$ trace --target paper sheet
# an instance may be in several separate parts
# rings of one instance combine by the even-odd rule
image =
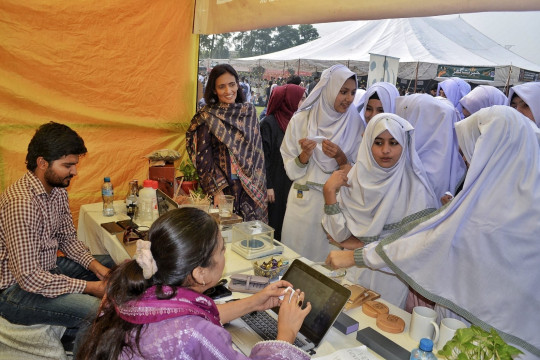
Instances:
[[[354,348],[344,349],[339,350],[329,355],[316,358],[319,360],[377,360],[376,356],[369,352],[368,348],[363,345]]]

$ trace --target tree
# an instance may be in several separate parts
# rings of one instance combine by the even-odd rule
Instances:
[[[314,27],[310,24],[300,24],[298,28],[300,41],[299,44],[300,44],[315,40],[319,38],[319,34],[316,28]]]
[[[222,34],[200,35],[199,40],[199,47],[200,57],[207,58],[229,58],[229,40],[231,36],[231,33],[224,33]]]
[[[278,51],[290,48],[295,46],[299,44],[300,39],[298,30],[289,25],[285,26],[281,26],[276,28],[276,34],[273,36],[272,51]]]

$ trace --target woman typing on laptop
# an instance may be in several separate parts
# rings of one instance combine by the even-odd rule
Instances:
[[[284,297],[282,302],[279,298],[292,284],[284,280],[273,283],[260,292],[244,299],[216,306],[211,298],[202,293],[217,284],[223,272],[225,246],[215,221],[203,211],[193,208],[183,208],[170,211],[154,222],[149,232],[149,241],[138,240],[135,259],[121,265],[111,273],[106,294],[99,313],[79,353],[81,359],[247,359],[244,355],[233,349],[230,334],[220,325],[250,312],[269,309],[280,304],[277,341],[258,342],[253,348],[249,359],[309,359],[309,355],[292,344],[305,318],[311,309],[311,303],[303,304],[305,294],[298,290]]]

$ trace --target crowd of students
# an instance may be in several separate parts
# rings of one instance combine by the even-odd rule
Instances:
[[[342,64],[326,69],[308,95],[304,87],[295,84],[273,87],[265,119],[259,123],[253,104],[245,101],[237,72],[229,64],[214,66],[206,86],[203,104],[193,118],[186,135],[186,148],[197,169],[203,191],[215,198],[224,193],[235,196],[234,211],[245,220],[268,220],[282,242],[309,260],[324,261],[335,268],[349,267],[348,279],[381,293],[384,299],[408,310],[418,302],[436,308],[441,315],[457,317],[486,328],[495,328],[504,339],[526,352],[520,359],[540,358],[540,342],[537,332],[540,321],[540,293],[538,289],[540,245],[536,238],[540,228],[540,82],[514,86],[507,97],[494,87],[480,86],[471,91],[468,83],[454,78],[440,82],[437,97],[424,94],[401,96],[393,84],[376,82],[356,101],[357,76]],[[81,137],[65,125],[50,123],[39,128],[29,146],[27,160],[28,173],[0,196],[0,317],[17,324],[50,324],[67,326],[75,340],[78,359],[154,358],[233,359],[247,358],[233,349],[230,335],[221,325],[248,312],[280,306],[277,340],[255,345],[250,359],[308,359],[308,355],[291,344],[311,307],[300,288],[280,301],[289,284],[282,280],[243,300],[219,306],[202,293],[219,282],[224,266],[224,243],[214,219],[198,209],[176,209],[162,216],[150,228],[148,241],[138,240],[136,257],[109,272],[110,258],[93,258],[77,240],[64,189],[75,174],[79,157],[87,152]],[[56,260],[56,249],[64,251],[67,257]]]

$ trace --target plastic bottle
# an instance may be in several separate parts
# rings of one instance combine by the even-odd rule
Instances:
[[[433,343],[431,339],[427,338],[422,338],[420,341],[419,348],[414,349],[411,353],[410,360],[437,360],[437,358],[433,353],[432,351],[433,347]]]
[[[157,198],[157,194],[156,190],[158,189],[158,185],[159,185],[158,181],[154,180],[152,180],[152,186],[154,190],[154,194],[153,213],[153,220],[156,220],[159,216],[159,212]]]
[[[156,192],[153,187],[153,180],[143,180],[143,188],[139,191],[138,208],[138,218],[137,222],[141,225],[150,226],[154,219],[154,205],[157,210],[157,203]]]
[[[110,181],[110,177],[105,177],[104,182],[102,186],[103,210],[103,215],[108,217],[109,216],[113,216],[115,215],[114,204],[113,205],[114,197],[114,192],[112,183]]]

